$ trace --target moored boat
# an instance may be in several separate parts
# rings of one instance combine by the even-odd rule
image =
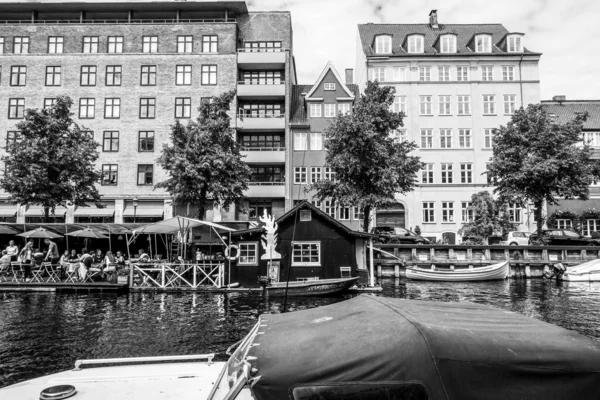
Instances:
[[[593,282],[600,281],[600,258],[595,260],[589,261],[566,269],[560,278],[565,281],[578,282]]]
[[[455,282],[476,281],[502,280],[507,278],[509,273],[509,265],[507,261],[482,267],[467,268],[453,269],[423,268],[415,266],[406,268],[406,277],[414,280],[437,281]]]
[[[287,293],[288,296],[316,296],[338,294],[347,290],[355,284],[359,277],[353,277],[351,278],[325,279],[321,279],[287,282],[281,282],[266,284],[263,288],[269,296],[283,296]]]

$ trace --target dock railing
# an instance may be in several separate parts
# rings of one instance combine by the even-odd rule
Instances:
[[[174,263],[137,263],[131,264],[129,284],[131,288],[149,288],[162,289],[185,288],[196,289],[204,286],[220,288],[224,285],[224,266],[223,262],[213,261],[205,261],[197,264],[187,263],[182,264]]]

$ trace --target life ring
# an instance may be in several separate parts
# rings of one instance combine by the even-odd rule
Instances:
[[[239,248],[237,245],[233,244],[225,248],[224,254],[227,259],[231,261],[234,261],[238,259],[239,255]],[[232,249],[232,248],[236,250],[235,256],[230,256],[230,249]]]

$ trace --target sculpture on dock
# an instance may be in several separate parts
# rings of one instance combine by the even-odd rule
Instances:
[[[280,260],[282,255],[275,250],[278,243],[277,234],[278,225],[272,215],[268,215],[266,209],[264,209],[263,216],[258,218],[264,225],[265,232],[261,238],[261,243],[263,248],[265,252],[261,257],[262,260]]]

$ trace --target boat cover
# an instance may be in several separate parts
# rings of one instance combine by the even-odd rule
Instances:
[[[430,399],[503,399],[598,399],[600,395],[600,343],[575,332],[515,313],[488,306],[465,302],[451,303],[395,299],[363,295],[353,299],[318,308],[282,314],[265,315],[261,317],[261,328],[249,353],[258,379],[252,389],[257,400],[292,398],[292,388],[314,384],[333,383],[366,382],[422,382]]]

